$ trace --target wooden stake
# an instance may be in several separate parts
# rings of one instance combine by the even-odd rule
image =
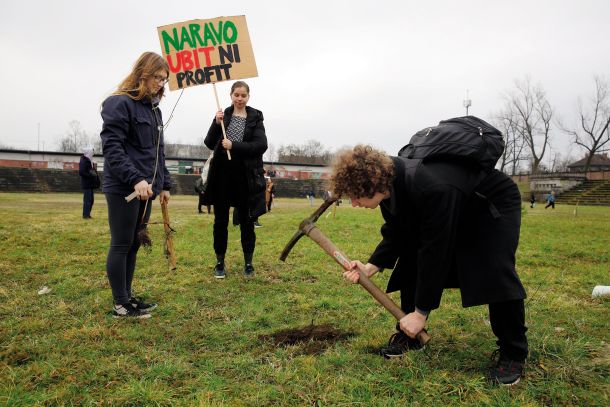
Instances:
[[[177,262],[176,256],[173,244],[173,240],[172,231],[169,225],[170,225],[169,212],[168,214],[167,202],[161,202],[161,206],[164,226],[164,230],[166,235],[166,240],[167,254],[169,262],[169,266],[170,270],[175,270]]]
[[[218,96],[217,91],[215,84],[215,82],[212,83],[217,106],[217,108],[220,112],[221,109]],[[224,140],[225,139],[227,139],[226,133],[224,125],[224,120],[221,120],[221,126]],[[231,155],[229,150],[226,150],[227,154],[229,160],[231,160]]]

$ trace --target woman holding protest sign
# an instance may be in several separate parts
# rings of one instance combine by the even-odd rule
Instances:
[[[223,111],[219,110],[215,116],[204,141],[207,147],[214,150],[214,157],[211,163],[204,203],[214,205],[214,216],[215,214],[213,233],[214,241],[213,245],[216,256],[216,264],[214,270],[215,278],[225,278],[225,255],[227,247],[229,212],[231,207],[237,208],[241,234],[241,243],[244,256],[244,276],[251,277],[254,273],[254,268],[252,263],[256,240],[254,229],[254,220],[265,213],[265,182],[262,155],[267,149],[267,141],[262,112],[247,105],[250,95],[249,85],[242,81],[237,81],[232,85],[230,94],[232,105]],[[223,120],[226,131],[226,137],[224,137],[222,125]]]
[[[145,52],[137,60],[131,72],[120,84],[115,92],[103,102],[101,114],[103,121],[101,136],[105,161],[103,187],[108,205],[108,215],[111,237],[106,266],[114,301],[113,317],[150,318],[149,311],[155,308],[156,304],[148,304],[132,295],[132,282],[135,269],[137,253],[141,243],[138,234],[148,221],[151,210],[151,201],[158,195],[162,203],[167,203],[170,197],[171,179],[165,163],[162,116],[158,107],[169,73],[167,62],[156,53]],[[135,191],[138,198],[128,202],[124,197]]]

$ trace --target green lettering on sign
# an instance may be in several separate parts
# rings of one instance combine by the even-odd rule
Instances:
[[[232,43],[236,41],[238,36],[238,33],[235,25],[232,21],[228,21],[224,23],[223,36],[226,43]],[[231,31],[231,36],[228,35],[229,28]]]
[[[178,38],[177,29],[173,28],[172,32],[174,37],[170,37],[170,36],[166,31],[162,31],[162,37],[164,45],[165,53],[168,54],[170,53],[170,49],[169,45],[171,44],[175,50],[181,50],[182,48],[180,45]]]

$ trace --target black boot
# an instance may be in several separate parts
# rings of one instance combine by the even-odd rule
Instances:
[[[214,269],[214,277],[218,279],[224,279],[226,275],[225,272],[224,258],[224,254],[222,255],[217,254],[216,256],[217,258],[217,262]]]
[[[253,265],[252,266],[253,253],[244,253],[245,266],[244,267],[244,275],[247,277],[252,277],[254,274],[254,270],[255,272]]]

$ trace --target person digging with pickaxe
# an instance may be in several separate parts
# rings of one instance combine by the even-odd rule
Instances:
[[[494,169],[484,171],[474,165],[450,159],[428,160],[392,157],[369,146],[360,145],[337,156],[331,179],[333,196],[350,198],[352,206],[374,209],[379,206],[385,222],[381,228],[382,239],[366,263],[357,260],[351,262],[351,269],[343,273],[347,280],[357,283],[361,275],[371,277],[385,268],[394,268],[386,292],[400,291],[402,311],[407,314],[398,321],[397,330],[380,352],[385,358],[397,357],[408,351],[422,348],[421,341],[414,339],[424,328],[430,312],[438,308],[444,287],[460,287],[463,307],[488,304],[491,326],[499,347],[499,359],[487,376],[492,382],[510,386],[519,382],[528,352],[524,311],[525,291],[515,271],[515,256],[520,232],[521,198],[517,187],[509,177]]]

